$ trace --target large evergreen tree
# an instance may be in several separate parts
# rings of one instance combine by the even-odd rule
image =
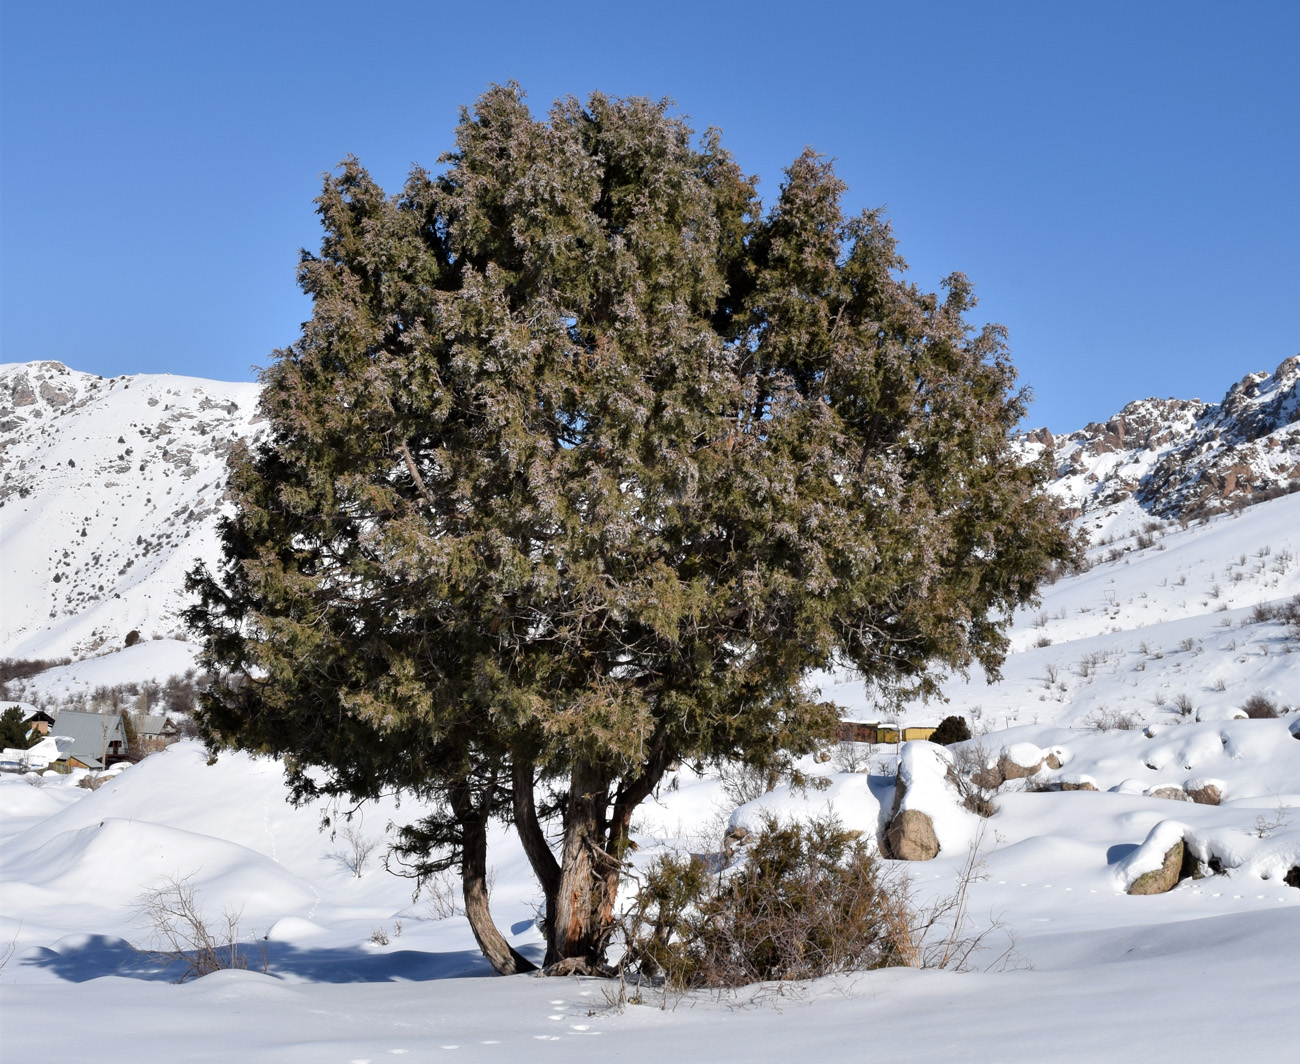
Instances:
[[[699,139],[661,103],[594,97],[557,103],[546,122],[533,119],[515,86],[493,88],[463,115],[441,175],[414,170],[400,196],[387,197],[353,158],[326,182],[318,206],[326,234],[319,255],[304,255],[299,280],[315,306],[302,336],[262,374],[270,442],[232,457],[224,568],[191,576],[200,598],[189,619],[205,639],[205,664],[224,678],[205,695],[201,716],[210,743],[281,755],[296,795],[364,798],[398,787],[435,800],[437,813],[406,833],[402,847],[420,871],[459,866],[468,914],[483,951],[501,972],[527,967],[491,923],[485,886],[487,825],[495,818],[515,825],[547,899],[547,961],[562,970],[598,967],[604,955],[632,815],[675,760],[737,759],[769,767],[829,736],[836,710],[811,698],[803,680],[814,667],[848,662],[884,693],[933,692],[937,669],[998,668],[1010,611],[1030,599],[1045,568],[1073,549],[1041,487],[1043,469],[1018,463],[1007,440],[1023,409],[999,326],[973,330],[962,317],[975,303],[965,278],[953,274],[941,299],[907,284],[889,227],[876,211],[845,219],[832,166],[808,151],[794,162],[769,212],[712,130]]]

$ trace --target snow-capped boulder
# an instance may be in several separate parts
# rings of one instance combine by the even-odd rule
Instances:
[[[1191,801],[1203,805],[1219,805],[1221,800],[1225,785],[1222,780],[1207,778],[1189,778],[1183,785],[1184,790]]]
[[[1148,895],[1164,893],[1172,889],[1187,871],[1184,866],[1189,855],[1183,839],[1188,829],[1182,822],[1167,820],[1156,824],[1140,846],[1119,863],[1117,871],[1124,883],[1126,892],[1131,895]]]
[[[971,835],[976,816],[964,808],[956,788],[953,755],[948,749],[926,741],[904,743],[900,753],[897,780],[891,816],[882,841],[882,851],[893,859],[916,861],[932,859],[944,849],[964,845]]]

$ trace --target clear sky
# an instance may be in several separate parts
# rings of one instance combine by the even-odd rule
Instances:
[[[819,2],[387,2],[11,0],[3,6],[3,154],[0,361],[54,358],[94,373],[177,372],[238,381],[294,338],[310,307],[294,285],[297,250],[320,242],[312,203],[322,175],[350,151],[392,192],[414,162],[432,167],[450,144],[458,110],[495,81],[518,80],[539,114],[559,95],[671,96],[699,130],[712,124],[770,201],[786,166],[806,144],[835,159],[852,207],[886,206],[916,282],[930,288],[954,268],[968,273],[982,298],[976,316],[1008,325],[1014,362],[1038,395],[1028,422],[1068,431],[1147,394],[1217,400],[1234,380],[1300,352],[1300,0],[1260,2]]]

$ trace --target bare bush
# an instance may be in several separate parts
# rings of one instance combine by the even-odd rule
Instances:
[[[346,847],[333,856],[357,878],[361,877],[374,851],[380,844],[381,840],[364,834],[360,823],[348,823],[342,831],[342,837]]]
[[[157,886],[142,894],[137,904],[138,921],[150,936],[149,943],[137,950],[167,965],[179,965],[180,973],[177,983],[204,976],[218,970],[255,968],[264,972],[266,968],[266,954],[258,947],[256,953],[241,941],[240,928],[241,911],[227,907],[217,922],[209,922],[198,903],[192,875],[167,877]]]
[[[724,794],[733,805],[739,806],[755,800],[774,789],[780,781],[780,774],[777,769],[760,767],[737,762],[723,762],[718,769],[720,780]]]
[[[1015,937],[999,919],[993,918],[985,925],[976,925],[969,913],[970,887],[987,878],[982,847],[984,835],[982,829],[969,847],[967,857],[958,873],[953,893],[939,898],[918,912],[910,932],[911,941],[915,943],[915,966],[956,971],[969,971],[977,967],[987,971],[1023,966],[1017,955]],[[1006,944],[1000,951],[977,966],[976,959],[989,948],[991,939],[999,935],[1005,937]],[[909,891],[909,909],[913,907]]]
[[[1186,717],[1192,715],[1194,707],[1189,696],[1185,693],[1180,693],[1174,700],[1173,705],[1180,715]]]
[[[1276,702],[1257,692],[1246,699],[1241,707],[1249,719],[1270,719],[1279,717],[1279,711]]]
[[[986,776],[988,769],[989,752],[981,745],[953,747],[953,764],[946,775],[956,790],[964,808],[984,818],[992,816],[996,810],[989,790],[978,781]]]
[[[429,875],[421,884],[421,892],[426,895],[426,909],[431,919],[442,920],[454,917],[463,913],[461,902],[461,890],[459,882],[449,870]]]
[[[849,773],[859,773],[869,766],[870,755],[870,745],[847,741],[842,741],[837,744],[833,754],[833,763],[838,771]]]
[[[1108,709],[1101,709],[1090,715],[1085,721],[1088,725],[1098,731],[1120,730],[1132,730],[1141,726],[1141,722],[1134,714],[1124,711]]]

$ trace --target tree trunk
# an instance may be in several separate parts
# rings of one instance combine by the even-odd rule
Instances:
[[[537,816],[534,792],[533,763],[521,760],[514,763],[512,781],[513,812],[516,829],[535,875],[543,891],[545,901],[544,932],[547,942],[547,952],[544,967],[554,963],[560,958],[554,954],[555,938],[556,903],[561,879],[560,865],[551,850]]]
[[[607,798],[606,784],[590,765],[579,763],[574,768],[571,779],[552,935],[552,947],[548,951],[548,960],[569,970],[584,966],[593,970],[600,965],[600,930],[597,925],[597,905],[600,900],[595,891],[600,873],[596,865],[604,859],[603,841],[604,816]]]
[[[603,957],[613,925],[621,874],[630,844],[630,824],[635,811],[661,781],[669,761],[665,736],[660,732],[652,745],[651,755],[641,775],[617,790],[612,815],[606,831],[605,853],[610,859],[599,862],[595,869],[597,883],[594,907],[598,954]]]
[[[487,883],[487,817],[481,815],[465,822],[461,859],[463,896],[466,915],[480,950],[496,972],[503,975],[515,974],[536,970],[537,966],[517,952],[508,944],[493,921],[490,911]]]

